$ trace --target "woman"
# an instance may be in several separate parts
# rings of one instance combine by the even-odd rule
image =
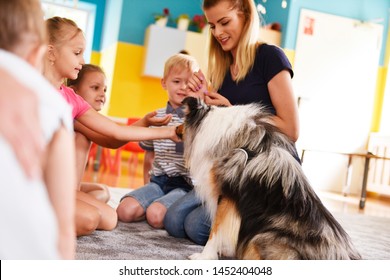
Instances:
[[[204,0],[202,7],[210,28],[210,37],[208,75],[209,84],[201,71],[193,75],[189,82],[189,88],[202,96],[208,105],[223,105],[227,106],[260,102],[274,115],[273,124],[289,137],[294,142],[298,140],[299,130],[298,110],[294,95],[291,80],[293,73],[291,65],[282,50],[275,46],[265,44],[258,41],[259,28],[260,24],[258,14],[253,0]],[[207,241],[211,224],[205,209],[193,191],[171,206],[166,215],[164,225],[167,231],[175,237],[188,237],[196,243],[204,245]],[[298,161],[298,156],[294,155]]]

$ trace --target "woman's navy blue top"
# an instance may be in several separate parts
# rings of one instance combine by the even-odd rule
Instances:
[[[270,80],[277,74],[283,70],[288,70],[293,78],[293,71],[289,61],[282,49],[273,45],[263,44],[257,47],[255,61],[253,67],[244,79],[237,83],[232,78],[230,71],[227,72],[222,85],[218,92],[229,100],[232,105],[243,105],[256,102],[256,103],[260,103],[268,109],[274,116],[276,112],[271,100],[267,85]]]

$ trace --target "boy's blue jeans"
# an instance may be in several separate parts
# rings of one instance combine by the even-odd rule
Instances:
[[[200,245],[205,245],[208,239],[210,231],[211,223],[209,216],[206,209],[202,204],[200,200],[196,195],[194,190],[192,190],[175,202],[169,207],[164,219],[164,226],[168,233],[173,236],[179,238],[188,238]]]

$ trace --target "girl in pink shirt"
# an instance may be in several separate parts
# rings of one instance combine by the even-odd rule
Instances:
[[[91,107],[82,97],[76,94],[72,88],[62,85],[61,86],[59,90],[61,94],[65,99],[72,107],[72,115],[73,119],[77,119],[78,118],[88,111]]]
[[[76,164],[78,179],[76,198],[76,231],[78,236],[91,234],[95,229],[112,230],[117,226],[117,218],[116,211],[108,205],[88,194],[80,191],[80,181],[85,168],[86,156],[90,145],[86,145],[88,139],[102,146],[110,148],[116,148],[130,141],[135,141],[161,139],[170,139],[174,141],[180,141],[175,132],[175,127],[167,127],[149,128],[141,126],[164,124],[170,121],[171,115],[164,119],[156,119],[153,113],[148,115],[136,124],[140,126],[123,126],[117,124],[90,107],[87,102],[81,101],[74,91],[63,84],[64,79],[76,79],[84,63],[83,55],[86,43],[81,29],[71,20],[59,17],[54,17],[46,20],[47,29],[49,34],[49,41],[44,68],[44,75],[59,91],[73,107],[74,125],[76,133]]]

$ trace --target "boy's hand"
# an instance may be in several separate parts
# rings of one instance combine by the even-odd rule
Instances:
[[[171,121],[172,117],[172,115],[170,114],[165,115],[167,116],[161,117],[156,117],[157,113],[156,111],[146,114],[143,118],[146,124],[146,126],[162,126],[166,125]]]

